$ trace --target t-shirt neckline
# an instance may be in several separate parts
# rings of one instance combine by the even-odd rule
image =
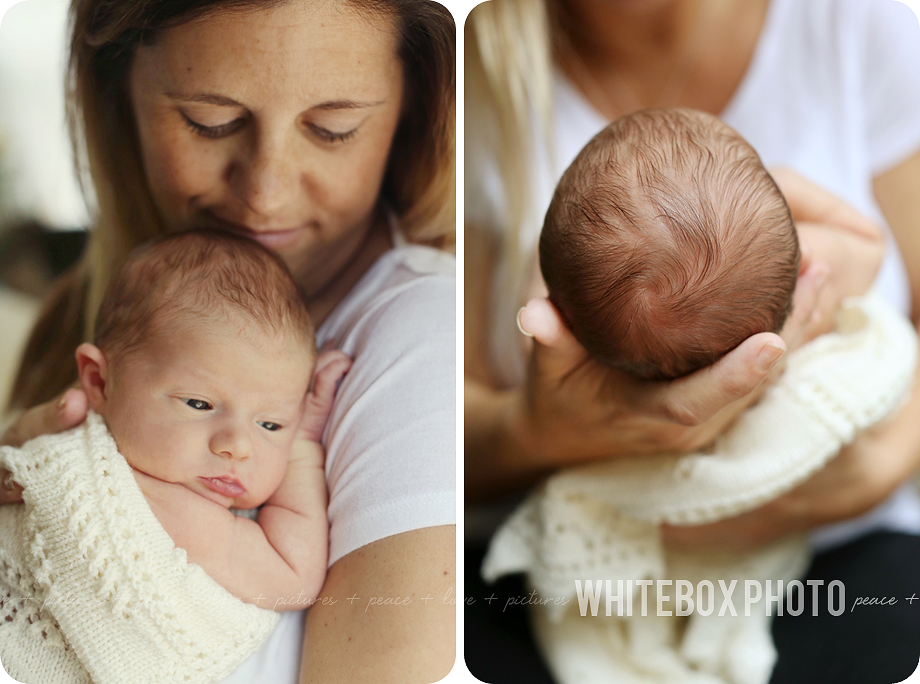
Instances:
[[[724,121],[729,121],[747,98],[750,91],[757,79],[757,75],[779,47],[778,41],[772,39],[780,21],[782,0],[770,0],[758,40],[744,76],[727,104],[717,116]],[[599,112],[558,66],[554,66],[554,73],[557,83],[568,96],[581,108],[599,123],[598,130],[612,123]]]

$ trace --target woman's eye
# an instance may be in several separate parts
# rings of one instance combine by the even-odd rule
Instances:
[[[267,421],[258,421],[258,424],[267,430],[271,431],[275,431],[280,430],[282,426],[276,423],[271,422]]]
[[[204,411],[211,410],[213,407],[207,402],[202,400],[196,399],[182,399],[182,401],[190,407],[196,410],[200,411]]]
[[[309,127],[311,131],[323,141],[331,143],[338,143],[345,142],[353,138],[356,134],[358,129],[357,128],[344,132],[336,132],[311,123]]]
[[[210,139],[216,139],[228,136],[240,129],[245,122],[245,118],[237,118],[227,123],[216,126],[204,126],[190,119],[187,115],[183,114],[183,118],[190,129],[196,134],[202,137]]]

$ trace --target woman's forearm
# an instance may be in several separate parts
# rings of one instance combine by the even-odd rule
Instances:
[[[455,527],[450,525],[418,529],[384,538],[362,547],[337,560],[330,568],[320,599],[308,610],[300,680],[301,684],[424,684],[441,680],[455,663],[456,609],[461,600],[457,594],[455,563],[456,545]]]
[[[467,377],[464,388],[464,424],[465,488],[467,501],[477,501],[527,487],[549,471],[535,458],[527,453],[528,445],[522,434],[520,415],[521,390],[495,390]]]

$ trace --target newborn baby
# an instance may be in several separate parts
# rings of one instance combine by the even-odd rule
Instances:
[[[579,342],[600,362],[649,379],[675,378],[709,365],[753,334],[780,330],[790,309],[799,267],[799,242],[786,201],[756,153],[736,132],[711,115],[687,109],[640,111],[618,120],[592,139],[562,176],[546,217],[539,244],[540,265],[550,298]]]
[[[3,448],[0,460],[24,487],[24,504],[0,509],[3,624],[0,628],[0,656],[9,673],[31,684],[74,682],[212,681],[226,676],[257,647],[275,624],[275,614],[261,609],[292,610],[307,607],[318,595],[326,574],[328,535],[323,450],[319,441],[332,400],[335,382],[348,366],[347,359],[327,356],[310,395],[307,391],[316,360],[313,328],[297,286],[280,258],[251,240],[214,231],[175,234],[136,251],[108,289],[98,315],[95,340],[76,349],[80,381],[92,409],[85,425],[64,434],[37,438],[19,450]],[[259,508],[257,521],[234,515],[230,510]],[[73,595],[58,601],[56,591]]]
[[[98,315],[95,344],[81,344],[76,353],[80,378],[91,408],[103,417],[153,511],[173,540],[226,589],[245,601],[288,610],[302,608],[319,593],[325,575],[328,530],[323,455],[317,438],[293,455],[290,450],[301,423],[316,352],[312,325],[296,285],[278,257],[248,240],[228,235],[186,233],[163,240],[137,253],[107,290]],[[228,509],[253,509],[262,505],[257,522],[234,516]],[[287,600],[300,595],[300,604]]]

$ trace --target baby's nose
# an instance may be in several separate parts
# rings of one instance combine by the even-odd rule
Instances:
[[[222,457],[235,461],[242,461],[248,459],[251,455],[252,447],[251,442],[245,430],[237,429],[226,429],[217,433],[212,437],[210,447],[213,453]]]

